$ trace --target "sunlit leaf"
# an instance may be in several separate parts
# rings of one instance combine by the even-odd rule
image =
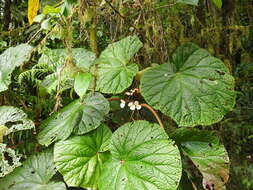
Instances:
[[[45,15],[50,14],[56,14],[60,13],[61,9],[60,7],[55,8],[55,7],[48,5],[46,5],[43,9],[42,13]]]
[[[8,129],[6,126],[2,125],[0,125],[0,143],[3,143],[3,138],[5,134]]]
[[[78,73],[76,77],[75,78],[74,86],[75,92],[80,96],[78,97],[83,97],[88,89],[90,84],[92,80],[92,75],[89,73]]]
[[[63,176],[65,181],[69,186],[97,188],[97,182],[99,178],[104,161],[108,159],[109,155],[109,152],[107,152],[110,139],[112,134],[109,128],[104,125],[102,125],[95,130],[89,133],[82,136],[75,136],[68,139],[64,141],[60,141],[55,144],[54,155],[54,160],[56,164],[57,169]]]
[[[111,151],[112,157],[105,163],[99,183],[99,189],[102,190],[153,190],[175,190],[179,184],[181,176],[181,160],[179,151],[176,145],[174,145],[172,140],[169,140],[167,135],[163,129],[159,125],[150,123],[146,121],[136,121],[124,125],[115,131],[112,137],[109,149]]]
[[[212,0],[215,5],[219,8],[223,7],[222,6],[222,0]]]

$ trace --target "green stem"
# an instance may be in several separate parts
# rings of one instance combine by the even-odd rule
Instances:
[[[90,46],[91,49],[96,55],[97,58],[99,53],[98,50],[97,41],[96,30],[97,32],[96,27],[96,22],[95,24],[94,20],[90,28],[89,29]]]

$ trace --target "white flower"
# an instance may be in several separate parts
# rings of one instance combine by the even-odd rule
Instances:
[[[122,109],[125,107],[126,102],[123,100],[119,100],[121,101],[120,106]]]
[[[134,104],[136,109],[139,110],[141,109],[141,104],[140,106],[138,101],[135,101]]]
[[[129,102],[128,106],[131,108],[129,109],[134,111],[135,110],[135,106],[133,102]]]
[[[125,94],[129,96],[133,96],[134,94],[137,90],[138,89],[132,89],[129,91],[125,92]]]
[[[130,110],[134,111],[135,110],[140,110],[141,108],[141,106],[138,101],[133,101],[135,102],[129,102],[128,105],[130,108]]]

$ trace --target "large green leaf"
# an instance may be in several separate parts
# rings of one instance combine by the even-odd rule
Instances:
[[[53,142],[59,140],[64,140],[68,138],[73,130],[77,134],[83,134],[88,132],[98,127],[106,114],[109,112],[109,104],[107,100],[99,93],[95,93],[91,92],[86,96],[82,102],[79,99],[74,101],[60,110],[60,111],[54,114],[42,123],[41,127],[42,131],[38,135],[38,140],[40,144],[48,146]]]
[[[65,184],[62,182],[58,182],[50,181],[53,176],[56,172],[55,167],[53,161],[53,156],[52,151],[48,151],[35,155],[34,155],[30,157],[23,163],[22,167],[16,168],[13,173],[5,177],[0,180],[0,186],[1,190],[66,190]]]
[[[110,44],[101,54],[99,58],[96,62],[98,63],[98,72],[97,89],[104,93],[114,93],[112,94],[120,93],[131,85],[134,77],[138,71],[138,65],[129,62],[142,46],[141,42],[137,36],[130,36],[117,42]]]
[[[83,136],[75,136],[68,139],[64,141],[60,141],[55,144],[54,155],[54,159],[58,170],[63,176],[65,181],[69,186],[86,187],[97,188],[97,182],[99,178],[104,161],[110,156],[109,152],[107,152],[110,139],[112,134],[109,128],[104,125],[102,125],[95,130]]]
[[[225,184],[228,180],[229,174],[229,158],[225,147],[221,144],[217,135],[209,131],[202,131],[195,129],[180,128],[172,136],[173,138],[180,146],[184,155],[188,156],[200,171],[203,176],[203,187],[206,188],[220,190],[225,189]]]
[[[7,148],[6,144],[4,144],[0,143],[0,177],[2,177],[10,173],[17,167],[21,165],[20,160],[21,157],[18,155],[16,155],[15,151],[9,148]],[[0,188],[1,186],[1,181],[0,183]]]
[[[111,140],[110,147],[112,158],[105,163],[99,183],[99,189],[102,190],[153,190],[176,190],[180,180],[182,167],[181,166],[181,160],[179,151],[176,145],[173,145],[173,140],[168,140],[168,136],[165,132],[159,125],[150,123],[146,121],[136,121],[124,125],[114,132]]]
[[[228,70],[222,61],[212,56],[205,50],[191,43],[187,43],[177,49],[173,55],[170,63],[165,64],[153,67],[145,72],[141,79],[141,93],[149,104],[155,108],[160,110],[165,114],[171,117],[181,126],[209,125],[219,121],[223,118],[223,116],[233,108],[235,104],[234,79],[230,74]]]
[[[0,56],[0,92],[8,89],[8,87],[11,81],[11,74],[15,68],[21,65],[26,61],[28,60],[31,53],[32,48],[33,47],[27,44],[22,44],[15,47],[11,47],[4,51]]]
[[[1,106],[0,109],[0,126],[4,126],[8,127],[8,130],[5,131],[5,135],[7,135],[13,132],[30,129],[34,128],[34,123],[29,119],[27,117],[26,113],[24,113],[21,109],[10,106]]]

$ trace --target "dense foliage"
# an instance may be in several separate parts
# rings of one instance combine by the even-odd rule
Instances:
[[[0,190],[42,190],[90,189],[109,190],[215,190],[233,189],[251,190],[253,186],[253,139],[252,114],[253,84],[252,80],[253,62],[253,3],[248,0],[179,0],[175,1],[161,0],[91,0],[27,0],[0,0],[0,48]]]

